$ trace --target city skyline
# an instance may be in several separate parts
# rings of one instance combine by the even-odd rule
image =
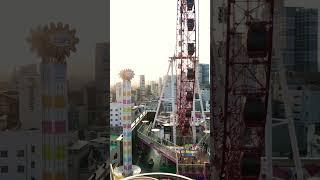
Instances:
[[[136,85],[139,81],[139,75],[145,75],[146,80],[151,79],[156,79],[165,75],[167,71],[169,57],[173,56],[175,50],[176,36],[176,1],[168,0],[141,0],[137,1],[123,0],[111,0],[111,18],[110,22],[111,46],[111,53],[110,57],[111,61],[110,67],[110,83],[114,84],[120,80],[119,73],[123,68],[132,68],[135,72],[135,76],[131,82]],[[210,61],[209,39],[210,41],[210,26],[209,22],[210,18],[210,0],[202,1],[199,4],[199,10],[201,11],[199,14],[199,34],[200,48],[199,55],[200,63],[209,63]]]
[[[149,77],[149,79],[145,77],[145,85],[151,85],[153,81],[154,82],[158,84],[159,82],[159,78],[161,78],[163,82],[164,80],[164,79],[166,75],[167,74],[162,74],[164,75],[160,75],[158,78],[154,78],[150,79]],[[135,82],[133,83],[132,84],[132,88],[139,88],[140,84],[140,76],[143,75],[145,76],[145,74],[140,74],[142,75],[135,75],[136,79],[137,78]],[[112,87],[116,86],[117,83],[121,83],[121,80],[117,80],[119,81],[112,82],[111,81],[110,86],[112,90]],[[201,65],[209,65],[211,64],[203,63],[199,63],[198,69]],[[199,76],[199,82],[201,78]],[[169,76],[171,75],[170,73]],[[198,73],[200,73],[199,71]]]

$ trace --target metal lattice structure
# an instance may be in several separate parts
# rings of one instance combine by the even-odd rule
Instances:
[[[207,148],[205,145],[207,143],[209,130],[206,124],[206,120],[203,108],[201,93],[197,75],[198,53],[198,20],[197,22],[199,1],[189,0],[177,0],[176,38],[175,55],[170,57],[167,75],[164,81],[153,123],[148,128],[149,133],[145,134],[143,130],[137,134],[143,142],[155,149],[168,159],[172,161],[176,164],[176,170],[177,174],[184,175],[193,178],[209,178],[210,174],[208,170],[209,166]],[[170,104],[172,108],[171,111],[167,111],[162,105],[164,104]],[[196,102],[200,102],[200,113],[196,111],[195,106]],[[164,134],[169,136],[160,137],[162,129]]]
[[[212,95],[215,96],[211,113],[214,113],[213,126],[213,148],[214,157],[212,162],[214,166],[214,170],[216,174],[215,178],[232,180],[237,179],[259,179],[260,173],[260,158],[265,156],[265,126],[268,103],[272,52],[273,20],[273,0],[227,0],[220,9],[222,15],[219,20],[225,31],[225,39],[220,43],[222,48],[215,55],[213,64],[215,64],[213,82]]]
[[[184,137],[191,136],[191,130],[193,103],[193,99],[195,91],[195,75],[197,60],[197,44],[196,11],[195,4],[193,0],[177,0],[177,26],[176,39],[176,52],[175,59],[178,63],[177,72],[177,102],[176,100],[177,106],[178,127],[177,132],[179,137]]]

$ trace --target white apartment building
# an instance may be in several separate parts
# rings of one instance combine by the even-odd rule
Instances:
[[[31,65],[26,65],[19,67],[18,72],[18,81],[19,103],[19,117],[22,124],[22,129],[27,130],[33,128],[41,129],[40,128],[41,123],[40,116],[40,76],[38,72],[37,65],[35,64],[29,64]]]
[[[41,158],[42,154],[41,137],[41,132],[38,130],[31,131],[4,131],[0,132],[0,149],[0,179],[3,180],[41,180]]]
[[[121,115],[122,107],[122,103],[110,103],[110,127],[115,127],[122,126],[121,121]]]

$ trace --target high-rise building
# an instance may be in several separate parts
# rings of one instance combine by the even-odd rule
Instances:
[[[162,78],[160,76],[158,84],[158,93],[160,97],[161,93],[163,86]]]
[[[140,75],[140,102],[144,102],[145,100],[146,93],[145,82],[145,76],[144,75]]]
[[[306,155],[307,151],[308,144],[307,140],[308,132],[308,126],[320,123],[320,116],[317,104],[320,100],[320,86],[319,81],[320,73],[299,73],[288,73],[288,92],[292,99],[292,114],[296,132],[299,149],[302,155]],[[291,151],[291,147],[290,144],[286,145],[281,142],[289,141],[288,131],[285,126],[275,127],[273,131],[274,137],[280,137],[274,139],[273,142],[274,153],[287,153]],[[282,98],[283,96],[281,92],[278,92],[273,95],[273,107],[272,111],[275,118],[285,118],[285,114],[283,100]],[[282,154],[274,154],[277,156]]]
[[[150,82],[151,88],[151,94],[155,96],[158,96],[159,94],[159,87],[158,83],[154,82],[156,81],[152,81]]]
[[[140,90],[138,89],[134,89],[136,90],[132,90],[132,101],[133,105],[138,105],[139,103],[138,104],[140,97]]]
[[[40,74],[38,73],[37,66],[36,64],[32,64],[30,65],[26,65],[19,67],[18,74],[18,81],[19,103],[19,117],[21,124],[21,128],[25,130],[33,128],[40,129],[41,125],[40,106]]]
[[[87,113],[87,117],[89,126],[94,126],[96,121],[95,122],[96,118],[96,83],[94,82],[90,82],[86,84],[84,88],[84,103],[86,107]]]
[[[107,43],[97,43],[96,45],[95,58],[95,72],[96,94],[96,120],[95,125],[106,125],[106,121],[105,121],[107,105],[110,105],[106,102],[109,100],[108,94],[109,88],[107,87],[109,84],[108,79],[109,73],[110,51],[109,46],[111,46]]]
[[[202,86],[208,86],[210,81],[209,74],[210,68],[209,64],[198,64],[198,77],[199,85]]]
[[[172,104],[170,99],[175,98],[176,94],[177,85],[176,80],[177,82],[177,76],[175,75],[172,77],[168,75],[167,75],[163,78],[165,82],[164,87],[163,98],[166,99],[168,99],[163,103],[163,107],[165,112],[169,112],[172,111]],[[172,85],[171,81],[173,80],[173,90],[174,92],[172,94]],[[172,96],[173,94],[173,98]],[[175,100],[174,101],[175,103]]]
[[[145,94],[146,99],[144,100],[150,99],[152,95],[151,86],[152,85],[148,84],[147,83],[145,92],[146,96]]]
[[[122,89],[122,84],[123,83],[120,82],[116,83],[116,88],[115,86],[116,92],[116,102],[118,102],[118,103],[122,101],[122,97],[123,91],[122,92],[123,87]]]
[[[84,95],[83,91],[79,90],[68,91],[68,105],[69,103],[68,110],[68,116],[69,130],[77,130],[86,128],[88,125],[88,119],[87,108],[85,104],[84,106]]]
[[[9,129],[16,128],[18,125],[18,102],[16,98],[12,97],[11,97],[5,93],[0,93],[0,131],[5,129]]]
[[[200,90],[201,94],[202,101],[203,105],[204,111],[210,111],[210,107],[209,109],[208,106],[211,107],[209,106],[210,104],[210,90],[209,88],[205,88]]]
[[[16,91],[18,91],[19,75],[19,69],[16,65],[13,69],[13,73],[12,71],[8,84],[9,83],[8,85],[8,89]]]
[[[210,109],[207,109],[207,105],[211,103],[209,102],[210,96],[210,75],[209,77],[210,65],[208,64],[198,64],[197,70],[198,70],[197,72],[200,89],[201,96],[202,98],[203,110],[207,111]],[[196,103],[196,110],[200,110],[200,106],[201,107],[199,103]]]
[[[318,10],[314,9],[297,7],[285,7],[281,13],[280,28],[280,34],[281,42],[283,42],[281,50],[282,56],[284,63],[288,71],[307,72],[318,72],[318,62],[317,64],[318,54]]]

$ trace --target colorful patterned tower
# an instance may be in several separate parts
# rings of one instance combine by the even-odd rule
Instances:
[[[42,144],[43,154],[42,162],[43,176],[43,180],[68,180],[68,163],[67,154],[68,132],[67,85],[67,70],[66,57],[70,56],[70,51],[76,52],[75,44],[80,41],[75,36],[75,30],[69,30],[69,25],[58,24],[50,23],[50,29],[47,25],[43,28],[39,27],[35,30],[31,30],[31,36],[26,40],[32,45],[31,50],[36,50],[42,61],[40,66],[41,78],[41,94],[42,98],[41,102],[42,130],[43,146]]]
[[[122,115],[123,135],[123,176],[127,177],[128,176],[132,175],[132,147],[131,142],[132,144],[131,119],[132,121],[131,112],[131,80],[134,76],[134,72],[133,71],[129,69],[125,69],[120,72],[120,76],[123,80],[123,99],[122,97],[123,102]]]

